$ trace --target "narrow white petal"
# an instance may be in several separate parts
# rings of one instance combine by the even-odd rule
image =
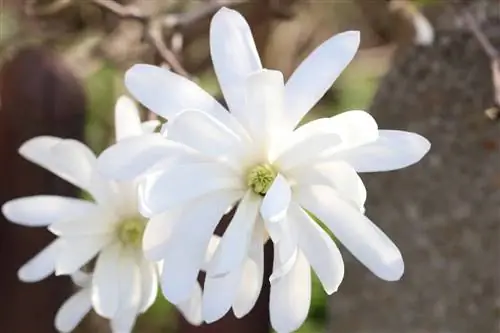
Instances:
[[[304,166],[290,170],[287,173],[294,183],[301,186],[308,185],[325,185],[334,188],[342,198],[351,202],[356,208],[363,210],[367,195],[366,189],[361,179],[353,168],[348,164],[342,161],[333,161]]]
[[[95,310],[99,315],[108,318],[112,318],[118,311],[120,307],[120,284],[119,286],[120,256],[121,248],[117,243],[104,249],[98,257],[94,271],[92,286],[92,303]]]
[[[157,120],[151,120],[143,122],[142,121],[141,127],[143,134],[150,134],[156,132],[157,129],[159,129],[161,122]]]
[[[19,269],[17,274],[19,279],[24,282],[37,282],[47,277],[53,273],[55,269],[56,258],[59,252],[59,240],[54,240],[46,247],[32,258]]]
[[[290,127],[295,127],[304,116],[323,96],[351,61],[358,49],[360,40],[360,35],[358,31],[350,31],[338,34],[330,38],[317,48],[302,62],[289,79],[286,84],[286,97],[285,101]]]
[[[214,277],[206,276],[204,286],[202,308],[203,319],[208,323],[212,323],[223,317],[230,309],[236,297],[242,272],[243,265],[241,264],[236,267],[229,273],[222,276]]]
[[[185,209],[184,214],[180,217],[182,222],[177,224],[172,236],[172,240],[169,245],[163,261],[163,270],[161,278],[162,286],[162,290],[167,300],[175,304],[178,304],[188,299],[192,293],[199,271],[203,265],[207,248],[214,230],[227,208],[242,196],[240,191],[219,191],[198,199]]]
[[[73,295],[67,300],[63,304],[58,311],[55,318],[55,327],[59,332],[68,333],[74,330],[92,308],[91,301],[90,293],[90,289],[84,288]]]
[[[310,211],[322,221],[333,233],[338,240],[362,263],[376,275],[382,279],[389,281],[399,280],[404,272],[404,264],[400,251],[394,243],[364,215],[339,197],[334,190],[326,186],[298,187],[294,193],[297,199],[304,208]]]
[[[274,330],[279,333],[286,333],[296,331],[303,323],[307,317],[309,310],[311,298],[311,286],[310,267],[304,255],[299,251],[297,259],[291,271],[282,278],[271,284],[270,301],[270,316],[271,324]]]
[[[237,166],[241,165],[241,161],[244,157],[249,143],[247,138],[238,135],[211,115],[201,111],[193,110],[187,110],[178,114],[171,122],[167,123],[168,139],[179,142],[192,148],[207,156],[228,162]]]
[[[14,199],[5,203],[2,207],[2,212],[5,217],[12,222],[27,226],[46,226],[54,222],[66,220],[83,216],[95,210],[97,206],[91,202],[79,199],[58,196],[44,195],[36,195],[38,196],[25,197]]]
[[[72,282],[79,287],[84,288],[89,287],[92,280],[92,275],[82,271],[80,270],[75,272],[70,275]]]
[[[217,250],[221,240],[221,237],[217,235],[212,235],[212,236],[209,242],[206,253],[204,262],[202,267],[201,270],[206,272],[208,269]],[[227,214],[228,212],[224,213]]]
[[[243,185],[241,178],[225,165],[220,163],[197,163],[195,164],[179,165],[174,165],[166,170],[156,179],[150,178],[140,185],[140,191],[144,193],[143,198],[148,210],[154,214],[160,213],[165,211],[187,203],[192,200],[214,191],[223,190],[242,189]]]
[[[163,213],[154,215],[149,221],[146,226],[143,239],[143,250],[144,254],[149,260],[158,261],[164,257],[167,250],[169,240],[170,240],[177,223],[183,223],[180,219],[182,213],[186,206],[181,206],[181,207],[167,211]]]
[[[171,141],[166,140],[161,134],[156,133],[128,138],[123,140],[105,150],[98,158],[98,169],[104,175],[112,179],[123,180],[129,180],[135,178],[143,173],[159,162],[166,159],[175,159],[177,155],[189,154],[187,147]]]
[[[90,236],[77,236],[60,238],[61,242],[61,249],[56,261],[56,275],[65,275],[74,273],[96,256],[102,248],[106,246],[111,240],[109,235],[94,235]]]
[[[348,162],[358,172],[374,172],[389,171],[404,168],[414,164],[421,160],[429,150],[431,145],[427,139],[415,133],[393,130],[380,130],[378,139],[371,143],[357,147],[351,150],[347,150],[337,153],[332,157]]]
[[[298,245],[320,280],[326,293],[330,295],[336,292],[344,276],[344,263],[340,252],[334,241],[330,237],[316,222],[303,211],[301,207],[294,203],[290,207],[290,223],[293,223],[297,231]]]
[[[202,318],[202,291],[200,285],[196,283],[192,293],[188,300],[182,302],[177,305],[177,307],[180,312],[189,324],[196,326],[201,325],[203,321]]]
[[[119,288],[119,308],[118,313],[126,312],[130,313],[131,311],[135,314],[140,313],[140,309],[143,298],[142,297],[143,286],[142,281],[141,267],[138,261],[140,253],[135,250],[130,248],[122,247],[120,254],[118,265],[118,277],[115,281]]]
[[[125,138],[139,135],[143,134],[139,112],[135,104],[131,99],[126,96],[121,96],[118,100],[115,106],[115,133],[116,141],[119,141]]]
[[[88,190],[90,178],[95,164],[95,156],[91,150],[82,143],[71,139],[63,139],[47,136],[40,136],[29,140],[22,145],[19,149],[20,155],[32,162],[46,169],[59,177],[80,188]]]
[[[141,302],[139,308],[139,312],[142,313],[146,312],[154,303],[156,299],[158,290],[158,273],[157,268],[155,264],[146,260],[141,260],[140,264],[141,278]]]
[[[233,312],[237,318],[241,318],[249,313],[256,303],[261,291],[262,287],[264,271],[264,242],[262,228],[256,227],[254,233],[248,257],[245,261],[241,276],[237,295],[233,303]]]
[[[263,68],[249,26],[241,14],[233,10],[226,8],[222,8],[213,16],[210,28],[210,47],[212,60],[214,67],[222,92],[231,112],[240,120],[243,112],[245,98],[243,88],[245,80],[250,74]]]
[[[215,254],[211,264],[206,275],[214,277],[227,274],[232,271],[240,269],[246,257],[252,236],[252,232],[254,228],[255,222],[258,216],[260,206],[262,199],[249,189],[239,204],[235,214],[225,232]]]
[[[133,96],[146,107],[160,116],[166,118],[173,118],[177,113],[187,109],[195,109],[210,113],[220,121],[229,126],[233,126],[236,122],[231,115],[209,94],[193,82],[164,68],[145,64],[136,64],[125,73],[125,85]]]
[[[112,333],[132,333],[134,327],[136,322],[137,316],[136,309],[132,308],[119,311],[110,321],[110,325]]]
[[[261,147],[267,150],[273,148],[273,142],[270,141],[272,137],[276,138],[280,138],[282,134],[280,130],[282,126],[283,121],[284,80],[281,72],[272,70],[261,70],[248,76],[245,82],[245,107],[244,112],[239,116],[240,120],[245,126],[251,135],[253,140]]]
[[[265,222],[266,228],[274,242],[278,242],[280,240],[283,227],[286,222],[286,215],[291,199],[291,188],[286,179],[280,174],[278,174],[263,200],[260,209],[260,213]]]
[[[68,236],[84,236],[109,234],[115,231],[115,222],[118,217],[113,213],[96,206],[92,211],[84,215],[64,220],[59,220],[49,226],[49,230],[56,235],[65,237]]]

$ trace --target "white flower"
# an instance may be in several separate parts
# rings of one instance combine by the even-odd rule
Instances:
[[[398,280],[403,274],[404,266],[400,251],[386,235],[363,214],[367,191],[357,173],[394,170],[414,164],[424,156],[431,146],[426,139],[414,133],[379,129],[374,119],[364,111],[349,111],[334,117],[315,120],[296,129],[300,120],[320,99],[354,56],[359,44],[359,32],[348,32],[332,37],[315,50],[298,68],[285,85],[281,72],[263,69],[249,28],[242,16],[233,10],[222,9],[213,18],[210,34],[211,50],[215,70],[230,113],[194,83],[161,68],[145,65],[136,65],[126,73],[126,86],[135,97],[154,112],[167,118],[168,140],[158,134],[119,143],[104,152],[99,161],[101,169],[111,176],[126,179],[148,171],[152,172],[140,189],[141,198],[149,214],[155,215],[146,228],[143,246],[147,257],[164,260],[162,286],[165,297],[175,303],[187,298],[196,280],[210,236],[227,208],[239,202],[236,212],[208,268],[203,297],[203,317],[208,323],[222,317],[231,307],[238,317],[245,315],[254,305],[262,284],[262,249],[269,236],[275,246],[274,267],[271,279],[270,312],[272,327],[279,332],[295,331],[307,317],[311,297],[310,266],[315,271],[328,294],[335,292],[343,279],[344,267],[340,252],[330,237],[307,213],[317,216],[349,250],[360,261],[377,276],[388,281]]]
[[[91,194],[96,202],[60,196],[39,195],[11,200],[3,205],[2,212],[12,222],[27,226],[47,226],[58,238],[23,266],[18,273],[20,280],[27,282],[36,282],[55,272],[57,276],[73,274],[97,256],[92,276],[78,283],[83,288],[63,305],[56,320],[56,326],[63,331],[71,331],[91,307],[101,316],[112,319],[114,333],[129,332],[133,326],[137,315],[146,311],[155,302],[158,286],[158,271],[157,264],[146,259],[143,254],[141,246],[143,233],[147,220],[139,214],[137,200],[137,179],[126,182],[118,182],[104,178],[97,172],[95,156],[89,148],[78,141],[47,136],[34,138],[23,144],[19,151],[22,156]],[[130,99],[122,97],[118,100],[115,110],[116,141],[152,133],[160,123],[155,121],[141,124],[138,111]],[[199,308],[201,303],[201,288],[193,288],[189,300],[196,300]],[[188,310],[193,317],[187,319],[197,324],[201,324],[201,315]]]

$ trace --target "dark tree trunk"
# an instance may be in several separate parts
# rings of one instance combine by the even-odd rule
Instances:
[[[0,204],[17,197],[40,194],[51,194],[69,196],[75,196],[79,193],[75,188],[40,168],[24,160],[18,155],[17,150],[24,141],[39,135],[52,135],[83,140],[85,100],[83,91],[77,81],[55,56],[46,50],[35,48],[31,48],[18,52],[11,61],[6,62],[0,72],[0,157],[2,161],[0,177]],[[2,265],[2,272],[0,276],[0,294],[2,298],[0,305],[0,331],[16,333],[34,332],[41,333],[55,332],[53,325],[55,312],[70,292],[71,286],[67,278],[50,278],[40,283],[26,284],[18,281],[16,273],[20,266],[49,243],[52,238],[49,232],[43,229],[27,228],[9,223],[1,216],[0,221],[0,261]]]
[[[499,332],[500,236],[500,124],[486,118],[483,113],[494,101],[489,60],[477,41],[464,25],[462,15],[448,7],[444,8],[436,23],[437,39],[431,47],[411,47],[398,53],[392,70],[382,82],[371,109],[381,128],[401,129],[419,132],[432,141],[431,152],[418,164],[405,170],[364,176],[368,191],[367,215],[381,227],[399,246],[405,259],[406,271],[402,281],[395,283],[380,281],[354,260],[348,260],[345,279],[338,293],[331,298],[331,332],[416,333],[424,332],[447,333]],[[500,47],[500,10],[498,1],[473,1],[466,9],[477,18],[485,33]]]

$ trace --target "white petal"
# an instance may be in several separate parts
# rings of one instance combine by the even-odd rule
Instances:
[[[56,275],[64,275],[71,274],[75,272],[97,255],[97,253],[111,241],[109,235],[94,235],[90,236],[77,236],[60,238],[61,242],[61,249],[56,261]]]
[[[237,318],[241,318],[249,313],[256,303],[262,288],[264,269],[264,242],[262,228],[256,227],[254,233],[248,257],[245,261],[241,276],[237,295],[233,303],[233,312]]]
[[[64,220],[59,220],[49,226],[49,230],[56,235],[61,236],[84,236],[108,234],[114,232],[115,228],[115,223],[118,217],[112,213],[102,209],[101,207],[96,206],[92,211],[84,215]]]
[[[233,10],[226,8],[222,8],[212,18],[210,29],[210,47],[212,60],[219,84],[230,110],[240,121],[244,108],[245,97],[243,88],[245,80],[250,74],[263,68],[249,26],[241,14]]]
[[[136,64],[125,73],[125,85],[133,96],[146,107],[160,116],[166,118],[171,118],[181,111],[188,109],[195,109],[210,113],[220,121],[230,127],[235,125],[236,123],[232,116],[209,94],[193,82],[164,68],[143,64]]]
[[[135,104],[131,99],[126,96],[121,96],[118,100],[115,106],[115,131],[116,141],[119,141],[125,138],[139,135],[143,134],[139,112]]]
[[[245,84],[245,112],[240,115],[241,121],[245,126],[258,146],[262,148],[266,151],[273,148],[273,143],[270,138],[280,138],[283,119],[284,80],[281,72],[272,70],[261,70],[247,77]]]
[[[205,155],[221,160],[226,161],[237,166],[241,165],[241,161],[244,157],[249,143],[247,139],[238,135],[214,117],[201,111],[193,110],[187,110],[180,113],[167,124],[169,139],[175,141],[182,143],[196,150]]]
[[[215,253],[216,252],[221,240],[221,237],[217,235],[212,235],[208,245],[203,266],[202,266],[201,270],[206,272],[208,269],[209,265],[210,265]],[[224,213],[227,214],[228,212]]]
[[[431,144],[427,139],[415,133],[392,130],[380,130],[378,139],[374,142],[357,147],[351,150],[346,150],[335,154],[333,158],[343,160],[350,164],[358,172],[374,172],[389,171],[404,168],[416,163],[429,151]]]
[[[142,298],[142,279],[141,268],[138,262],[138,255],[141,255],[135,250],[130,248],[122,247],[118,265],[118,279],[115,280],[119,287],[119,303],[120,305],[118,313],[132,311],[136,314],[140,313],[140,309]]]
[[[202,291],[200,286],[197,282],[189,299],[185,301],[178,304],[177,307],[180,312],[184,317],[189,324],[197,326],[203,323],[202,316]]]
[[[293,223],[297,231],[299,247],[316,273],[322,284],[326,293],[330,295],[336,292],[344,276],[344,263],[340,252],[334,241],[330,237],[316,222],[303,211],[301,207],[294,203],[290,207],[290,223]]]
[[[308,185],[325,185],[334,188],[342,198],[350,202],[361,211],[364,207],[367,195],[366,189],[361,179],[353,168],[347,163],[340,161],[333,161],[299,167],[288,171],[287,174],[295,183],[301,186]]]
[[[59,221],[77,218],[95,210],[96,205],[91,202],[79,199],[58,196],[42,195],[26,197],[11,200],[5,203],[2,207],[2,212],[7,219],[14,223],[29,226],[46,226],[52,223]]]
[[[155,264],[146,260],[141,260],[140,264],[141,278],[141,303],[139,307],[139,312],[143,313],[147,311],[154,303],[156,299],[157,295],[158,287],[158,275],[157,268]]]
[[[315,105],[331,86],[351,61],[359,47],[360,35],[358,31],[350,31],[338,34],[330,38],[317,48],[302,62],[289,79],[286,84],[286,96],[285,100],[289,123],[291,128],[295,127],[308,111]]]
[[[171,303],[178,304],[188,299],[192,293],[199,271],[203,265],[208,245],[214,230],[226,209],[242,196],[240,191],[220,191],[198,199],[185,209],[184,213],[181,217],[181,223],[177,224],[172,236],[172,240],[165,254],[163,262],[163,270],[161,278],[163,292],[165,296]]]
[[[227,274],[231,271],[235,270],[239,270],[242,266],[247,254],[252,236],[252,232],[258,215],[262,198],[249,190],[245,195],[239,204],[235,214],[225,232],[215,254],[206,275],[214,277]]]
[[[118,311],[120,307],[120,288],[118,280],[120,278],[119,273],[119,269],[121,250],[120,245],[116,244],[108,247],[102,251],[97,260],[94,272],[92,284],[92,303],[95,310],[99,315],[108,318],[113,317]]]
[[[152,178],[142,183],[140,191],[144,193],[143,198],[148,210],[154,214],[160,213],[165,211],[187,203],[192,200],[214,191],[221,190],[242,189],[243,185],[239,176],[226,166],[220,163],[198,163],[184,165],[178,164],[169,168],[151,184]]]
[[[265,222],[266,228],[274,242],[278,242],[280,240],[283,227],[286,222],[286,215],[291,199],[291,188],[286,179],[280,174],[278,174],[263,200],[260,209],[260,213]]]
[[[76,285],[82,288],[84,288],[89,287],[92,280],[92,275],[82,271],[80,270],[75,272],[70,275],[72,282]]]
[[[296,331],[303,323],[307,317],[310,305],[311,297],[311,286],[310,267],[304,255],[299,251],[297,259],[291,271],[277,282],[271,284],[270,301],[270,318],[272,327],[279,333],[286,333]]]
[[[98,169],[104,175],[112,179],[123,180],[130,180],[140,175],[157,163],[165,159],[175,159],[178,154],[189,154],[187,148],[177,143],[166,140],[160,133],[155,133],[134,137],[128,138],[121,141],[105,150],[98,158]]]
[[[50,275],[54,272],[55,266],[56,258],[59,252],[59,240],[54,240],[46,247],[32,258],[19,269],[17,274],[19,279],[24,282],[37,282],[44,279]]]
[[[110,325],[112,333],[132,333],[137,318],[137,314],[136,309],[132,308],[119,311],[110,321]]]
[[[46,136],[40,136],[29,140],[22,145],[19,149],[20,155],[32,162],[41,166],[59,177],[80,188],[88,190],[92,172],[95,164],[95,156],[91,150],[82,143],[71,139],[63,139]]]
[[[92,308],[90,297],[90,289],[84,288],[73,295],[67,300],[63,304],[58,311],[55,318],[55,325],[56,329],[60,332],[68,333],[74,330]]]
[[[156,130],[160,127],[161,123],[160,121],[156,120],[150,120],[148,121],[142,122],[141,126],[143,134],[150,134],[156,132]]]
[[[183,223],[180,219],[183,211],[186,207],[182,206],[173,210],[169,210],[163,213],[154,215],[149,221],[146,226],[143,239],[143,251],[145,256],[152,261],[158,261],[163,258],[167,249],[168,243],[171,238],[174,228],[175,230],[176,223]]]
[[[376,275],[382,279],[389,281],[399,280],[404,272],[404,264],[400,251],[392,241],[366,217],[361,213],[343,200],[339,198],[333,189],[325,186],[312,186],[310,187],[298,187],[294,193],[301,204],[304,208],[310,211],[326,225],[340,242],[362,263]]]
[[[206,276],[204,286],[202,308],[203,319],[208,323],[212,323],[223,317],[230,309],[236,297],[242,272],[242,268],[243,264],[236,267],[229,273],[222,276],[214,277]]]

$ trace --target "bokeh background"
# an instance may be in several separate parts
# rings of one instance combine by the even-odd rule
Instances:
[[[149,63],[167,67],[191,78],[219,99],[223,101],[211,67],[208,46],[208,29],[211,16],[223,5],[238,9],[250,23],[265,67],[282,70],[286,78],[316,46],[333,34],[350,29],[361,30],[362,37],[361,50],[346,71],[309,115],[308,120],[354,109],[366,109],[375,116],[380,127],[415,131],[429,138],[434,146],[421,163],[404,170],[374,175],[362,175],[368,190],[367,213],[401,248],[406,264],[405,277],[396,283],[380,282],[345,251],[346,267],[345,280],[336,294],[327,297],[315,279],[309,319],[299,332],[372,333],[500,333],[500,72],[497,59],[500,48],[500,2],[496,0],[455,1],[451,0],[162,0],[0,0],[0,204],[15,197],[44,193],[80,196],[76,189],[20,158],[16,152],[20,144],[33,136],[47,134],[84,140],[97,153],[101,152],[113,139],[113,109],[116,98],[126,92],[122,82],[124,71],[135,63]],[[15,226],[0,218],[0,333],[53,333],[53,315],[73,288],[68,278],[56,277],[34,284],[23,284],[16,279],[16,269],[51,240],[50,232]],[[162,297],[139,321],[135,333],[190,332],[261,333],[270,332],[267,303],[269,289],[265,286],[257,306],[250,315],[239,321],[229,315],[217,323],[196,328],[189,326]],[[106,322],[91,314],[79,328],[79,332],[108,332]],[[267,249],[266,260],[271,263],[273,252]]]

